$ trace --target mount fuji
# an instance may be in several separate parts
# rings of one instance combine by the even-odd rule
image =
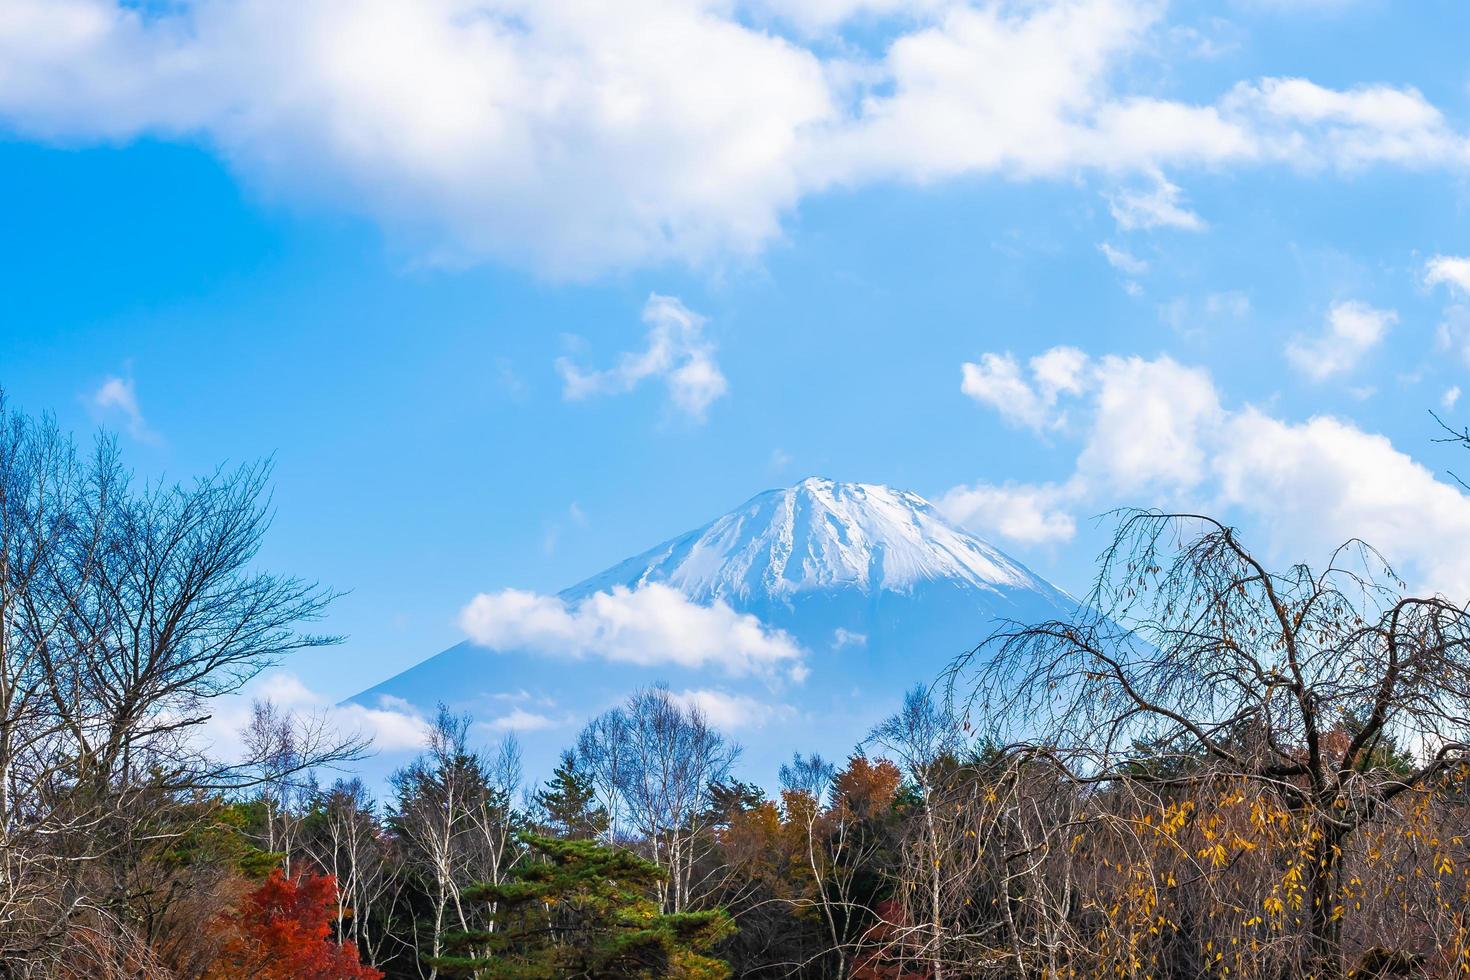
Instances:
[[[792,751],[818,752],[841,761],[914,683],[933,683],[953,658],[981,642],[1001,620],[1033,622],[1071,616],[1078,601],[984,540],[950,523],[931,503],[914,493],[882,486],[810,478],[790,488],[766,491],[709,523],[609,568],[551,597],[511,591],[490,598],[475,640],[465,641],[350,699],[368,707],[406,704],[428,711],[438,702],[475,715],[481,734],[515,731],[522,742],[528,773],[548,769],[559,750],[572,744],[581,724],[640,686],[664,682],[746,747],[740,772],[765,783]],[[680,655],[685,647],[705,649],[710,641],[696,632],[713,628],[738,630],[761,651],[776,650],[776,659],[752,665]],[[639,633],[630,620],[651,606],[639,598],[684,606],[660,631]]]

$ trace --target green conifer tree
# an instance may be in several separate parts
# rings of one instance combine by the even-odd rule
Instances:
[[[725,980],[729,967],[706,953],[734,930],[732,920],[722,909],[662,915],[649,895],[665,873],[657,866],[626,850],[603,847],[590,840],[561,840],[524,833],[520,839],[533,853],[532,859],[514,868],[500,885],[479,885],[465,892],[468,899],[494,904],[494,930],[459,934],[449,940],[450,955],[432,962],[444,975],[496,980]]]
[[[581,769],[574,754],[569,751],[562,753],[560,762],[544,789],[535,795],[535,801],[544,812],[549,830],[557,836],[567,839],[596,838],[606,831],[608,823],[607,814],[596,802],[591,776]]]

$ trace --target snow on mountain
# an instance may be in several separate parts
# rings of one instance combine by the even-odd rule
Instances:
[[[497,642],[494,650],[465,641],[350,699],[369,706],[407,702],[429,712],[437,701],[475,714],[486,737],[517,730],[531,768],[550,764],[587,719],[639,686],[664,682],[691,703],[725,705],[717,721],[744,744],[750,774],[765,779],[795,749],[842,757],[917,683],[933,683],[957,655],[973,648],[1003,621],[1033,622],[1072,615],[1077,601],[985,541],[949,522],[918,494],[882,486],[811,478],[789,488],[763,492],[710,523],[666,542],[550,597],[510,590],[475,600],[491,617],[519,611],[520,621],[479,635],[521,638],[525,645]],[[800,645],[801,661],[781,673],[717,671],[714,658],[688,655],[710,639],[686,632],[732,621],[749,630],[752,616],[775,637]],[[665,610],[661,623],[633,623],[640,610]],[[660,658],[642,644],[672,644],[677,655]],[[667,610],[670,596],[688,605],[698,616]],[[603,636],[611,648],[592,650]]]
[[[561,597],[576,600],[619,584],[635,587],[651,581],[668,584],[698,603],[723,600],[738,608],[756,596],[790,599],[804,592],[850,589],[867,594],[881,590],[908,593],[925,584],[946,581],[992,592],[1001,587],[1047,591],[1051,587],[994,547],[947,522],[928,501],[914,493],[871,484],[841,483],[813,476],[790,488],[766,491],[709,524],[626,561],[563,592]]]

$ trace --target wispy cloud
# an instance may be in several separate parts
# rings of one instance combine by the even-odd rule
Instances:
[[[1159,318],[1172,329],[1183,335],[1201,335],[1210,328],[1226,322],[1243,320],[1250,315],[1252,307],[1249,296],[1237,290],[1227,290],[1207,293],[1202,297],[1179,296],[1159,306]]]
[[[1125,249],[1114,246],[1107,242],[1103,242],[1098,245],[1099,250],[1111,266],[1129,276],[1137,276],[1146,273],[1149,267],[1146,261],[1138,258]]]
[[[630,392],[647,379],[660,379],[666,385],[671,404],[679,413],[696,422],[703,421],[710,404],[727,393],[728,385],[714,358],[715,346],[704,336],[705,318],[691,311],[676,298],[652,294],[645,305],[642,318],[647,327],[646,346],[642,351],[622,354],[614,367],[604,370],[584,371],[568,358],[560,358],[555,364],[564,384],[564,396],[571,401],[595,396]]]
[[[794,718],[798,712],[790,705],[763,701],[744,695],[738,695],[711,689],[695,689],[677,692],[672,695],[675,702],[698,711],[711,725],[728,732],[761,728],[774,721]]]
[[[1110,212],[1120,228],[1126,231],[1164,227],[1193,231],[1203,231],[1207,226],[1203,219],[1184,205],[1182,190],[1159,174],[1154,174],[1151,185],[1141,189],[1120,190],[1108,195]]]
[[[543,551],[549,555],[554,554],[561,541],[564,528],[563,522],[559,519],[547,522],[543,535],[542,542]],[[566,521],[576,528],[585,528],[588,524],[588,517],[578,503],[574,501],[568,507],[566,513]]]
[[[1308,377],[1317,381],[1348,372],[1355,368],[1366,354],[1378,345],[1398,319],[1396,311],[1375,308],[1361,302],[1341,302],[1333,305],[1328,312],[1324,332],[1312,337],[1298,337],[1289,342],[1285,354],[1293,366]]]
[[[120,419],[127,434],[138,442],[153,443],[159,442],[159,435],[149,427],[138,400],[135,382],[131,375],[107,377],[91,395],[90,404],[103,420]]]
[[[545,714],[516,707],[506,714],[483,723],[482,727],[495,732],[524,732],[539,731],[557,727],[566,723],[566,719],[557,719]]]

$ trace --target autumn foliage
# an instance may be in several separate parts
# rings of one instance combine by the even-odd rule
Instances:
[[[220,964],[211,976],[218,978],[256,978],[260,980],[381,980],[383,973],[360,962],[357,948],[350,942],[333,942],[331,936],[337,901],[337,885],[332,875],[305,875],[292,879],[276,869],[263,884],[247,895],[229,926],[234,932]]]
[[[230,765],[181,750],[208,703],[284,653],[327,641],[295,629],[319,615],[329,595],[308,583],[252,570],[267,516],[264,468],[247,468],[187,486],[132,488],[109,442],[84,462],[52,423],[11,416],[0,405],[0,690],[0,856],[0,978],[73,980],[422,980],[432,973],[490,979],[983,980],[1470,977],[1470,606],[1452,596],[1412,596],[1372,548],[1350,541],[1318,567],[1267,568],[1230,527],[1194,514],[1125,513],[1091,591],[1066,620],[1004,627],[957,660],[942,684],[921,683],[844,761],[796,752],[776,787],[736,780],[737,747],[666,686],[644,689],[586,724],[541,792],[526,795],[517,741],[509,735],[493,753],[472,745],[473,719],[439,707],[420,755],[392,776],[384,802],[358,780],[321,788],[312,770],[356,757],[359,746],[260,704],[243,738],[246,758]]]
[[[913,927],[900,901],[888,899],[879,903],[874,910],[876,920],[863,935],[851,976],[853,980],[933,980],[933,970],[925,963],[909,963],[900,955],[904,948],[903,935]]]

